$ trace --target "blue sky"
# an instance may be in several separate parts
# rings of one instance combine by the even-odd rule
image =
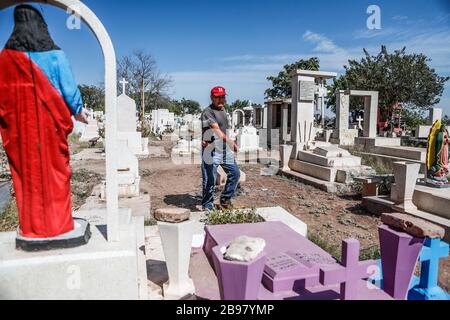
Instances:
[[[345,0],[341,1],[245,0],[210,1],[202,0],[166,1],[138,0],[84,0],[86,4],[99,16],[110,34],[118,56],[131,53],[136,48],[144,49],[154,56],[161,72],[170,75],[174,81],[169,93],[173,98],[186,98],[198,100],[204,107],[208,104],[209,90],[216,85],[224,85],[229,91],[229,100],[248,99],[261,104],[264,100],[264,91],[270,86],[265,77],[278,74],[284,64],[291,63],[301,58],[317,56],[321,59],[321,70],[341,73],[348,59],[361,57],[363,48],[374,54],[378,52],[381,45],[385,43],[390,51],[406,46],[408,52],[424,53],[433,60],[431,64],[440,75],[450,75],[450,0],[411,0],[385,1]],[[80,30],[68,30],[65,23],[68,16],[64,11],[44,5],[36,5],[42,9],[54,39],[67,53],[79,83],[97,84],[103,80],[103,64],[101,51],[95,39],[84,24]],[[12,9],[0,11],[0,46],[4,44],[13,28]],[[377,4],[381,10],[382,30],[369,30],[366,26],[368,5]],[[440,106],[450,115],[450,83],[447,84]]]

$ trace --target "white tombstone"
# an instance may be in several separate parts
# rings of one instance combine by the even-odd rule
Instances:
[[[82,133],[80,138],[80,142],[88,142],[93,139],[98,138],[100,138],[98,130],[99,130],[99,128],[98,121],[94,119],[89,119],[87,125],[83,124],[81,124],[82,129]]]
[[[437,120],[441,120],[442,118],[442,116],[443,110],[439,108],[430,108],[429,112],[429,116],[428,125],[433,125]]]
[[[118,115],[117,120],[118,118],[118,140],[125,140],[128,147],[136,156],[141,157],[145,157],[149,155],[148,142],[148,138],[142,138],[142,134],[139,132],[137,132],[136,115],[136,105],[135,101],[126,95],[126,90],[125,86],[128,82],[124,78],[121,82],[123,85],[123,93],[117,99]]]
[[[438,120],[442,120],[442,116],[443,110],[439,108],[430,108],[429,111],[429,117],[427,121],[427,125],[423,125],[419,126],[416,130],[416,138],[428,138],[431,129],[433,124]],[[446,128],[450,131],[450,126]]]
[[[413,204],[413,197],[420,169],[421,163],[416,163],[396,162],[393,163],[394,169],[395,184],[392,185],[391,192],[391,199],[394,203],[394,207],[397,211],[402,212],[414,211],[418,208]]]
[[[353,145],[356,137],[358,137],[358,131],[354,129],[349,129],[349,117],[350,99],[350,95],[345,91],[341,90],[336,93],[336,129],[333,134],[333,143],[346,146]]]
[[[239,128],[239,132],[236,138],[237,140],[238,147],[240,152],[251,152],[260,150],[258,130],[255,127],[251,126],[246,126],[240,129]]]
[[[175,128],[175,117],[174,113],[169,112],[169,110],[165,109],[159,109],[157,110],[152,110],[152,117],[151,124],[152,132],[156,134],[161,134],[165,132],[166,130]]]
[[[127,144],[126,140],[118,140],[118,150],[119,154],[118,159],[118,192],[119,198],[127,198],[138,197],[140,194],[140,184],[141,178],[139,174],[139,162],[137,158],[134,154],[129,148]],[[103,186],[101,194],[101,199],[105,198],[105,186]]]
[[[316,80],[332,79],[336,77],[337,73],[303,70],[296,70],[291,74],[292,80],[292,94],[291,141],[294,145],[293,157],[296,157],[297,153],[302,150],[312,141],[313,141],[316,135],[316,130],[314,126],[314,103],[316,99],[316,95],[318,88],[316,84]]]

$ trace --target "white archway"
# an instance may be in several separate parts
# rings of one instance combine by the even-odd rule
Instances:
[[[118,191],[117,168],[118,168],[117,153],[117,99],[116,68],[116,57],[114,48],[111,40],[104,26],[95,14],[84,4],[78,0],[1,0],[0,5],[0,10],[23,3],[32,2],[46,4],[61,8],[66,11],[70,8],[74,12],[79,15],[95,35],[100,45],[103,52],[105,64],[105,97],[106,131],[106,179],[107,183],[106,187],[107,213],[107,233],[108,241],[119,241]]]

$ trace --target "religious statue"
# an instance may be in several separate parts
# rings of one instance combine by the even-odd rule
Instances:
[[[63,247],[86,244],[90,237],[89,224],[80,219],[73,220],[70,184],[71,172],[68,136],[73,130],[73,115],[77,121],[87,123],[87,116],[83,106],[81,95],[64,52],[55,44],[49,33],[47,25],[41,13],[30,5],[20,5],[15,8],[14,15],[15,26],[12,34],[0,54],[0,129],[10,166],[17,202],[20,226],[16,242],[18,247],[25,250],[39,250],[56,249],[49,244],[51,239],[56,246],[66,243]],[[71,244],[66,240],[70,238],[70,233],[76,233],[75,242]],[[58,238],[64,235],[64,241]],[[29,245],[22,245],[28,241]],[[45,248],[38,247],[45,244]]]
[[[448,132],[445,125],[439,119],[433,125],[428,138],[427,161],[427,180],[428,184],[439,187],[450,186],[449,179],[449,144],[450,140]]]

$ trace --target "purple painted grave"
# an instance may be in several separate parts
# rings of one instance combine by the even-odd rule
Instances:
[[[222,300],[257,300],[259,291],[260,290],[262,277],[266,260],[266,255],[263,251],[255,260],[248,262],[229,261],[224,259],[221,249],[223,246],[220,245],[213,248],[212,253],[214,257],[215,264],[214,268],[217,274],[221,299]]]
[[[327,300],[340,299],[340,284],[335,284],[324,286],[319,283],[320,269],[332,266],[339,267],[338,263],[325,251],[281,222],[266,222],[264,223],[228,225],[205,226],[206,236],[203,251],[206,258],[219,279],[218,283],[223,282],[224,274],[220,269],[219,257],[214,252],[213,248],[217,246],[221,247],[225,246],[238,236],[245,235],[250,237],[261,238],[266,241],[266,260],[263,278],[260,284],[258,300],[278,300],[282,299],[293,300]],[[392,299],[390,296],[361,279],[357,282],[358,299],[365,300],[375,300]],[[203,272],[197,276],[199,280],[195,284],[199,292],[206,293],[201,297],[217,299],[218,293],[211,296],[209,288],[202,288],[204,282],[202,278]],[[232,280],[234,275],[229,275]],[[190,271],[195,273],[196,269]]]
[[[424,238],[420,238],[414,237],[406,233],[394,230],[386,225],[380,225],[379,230],[380,244],[382,260],[383,286],[384,291],[391,295],[394,299],[401,300],[406,300],[408,292],[409,285],[413,275],[421,250],[423,246]]]
[[[317,263],[307,264],[308,257],[310,257],[310,263],[314,260],[331,262],[336,263],[329,253],[319,247],[281,222],[264,222],[262,223],[227,225],[205,226],[206,233],[205,242],[203,249],[208,259],[211,266],[215,266],[215,260],[212,254],[212,250],[215,246],[227,244],[240,235],[245,235],[251,237],[264,239],[266,243],[265,251],[268,258],[279,255],[282,253],[290,253],[290,257],[294,259],[291,263],[301,264],[302,267],[298,276],[294,274],[287,280],[275,270],[269,266],[264,273],[264,284],[269,288],[275,288],[280,287],[280,289],[289,288],[288,290],[294,290],[294,282],[299,283],[306,278],[307,282],[306,285],[313,286],[319,284],[319,267],[314,270],[307,270],[313,267]],[[305,258],[302,262],[300,257]]]
[[[320,269],[320,281],[322,285],[327,286],[327,285],[340,284],[340,294],[341,300],[355,300],[359,299],[358,290],[359,282],[363,279],[368,279],[371,275],[371,267],[377,266],[377,262],[374,260],[370,260],[362,262],[359,261],[360,245],[359,241],[355,239],[350,239],[348,240],[344,240],[342,246],[342,265],[338,266],[325,266]]]
[[[318,273],[319,275],[320,266],[325,265],[336,265],[336,260],[327,256],[320,254],[305,254],[301,252],[288,252],[284,253],[273,254],[267,257],[266,267],[264,272],[263,281],[264,286],[273,292],[278,292],[283,291],[294,290],[294,291],[303,289],[308,286],[317,286],[319,283]]]

